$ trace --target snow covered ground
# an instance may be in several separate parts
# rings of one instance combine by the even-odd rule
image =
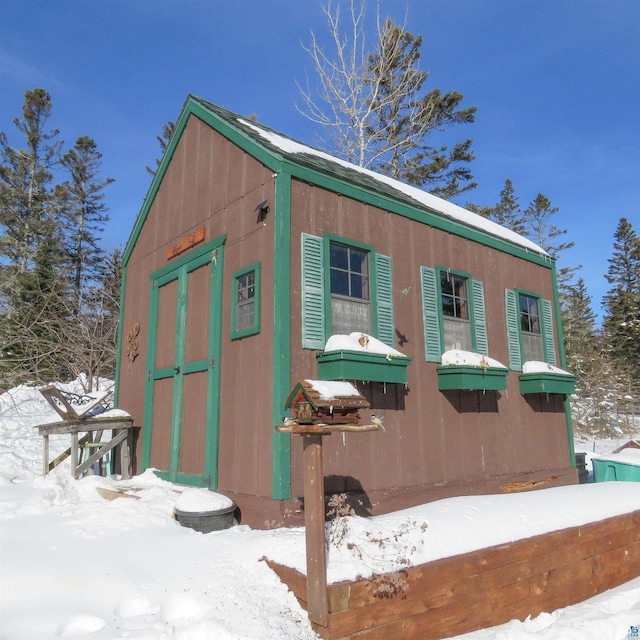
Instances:
[[[60,637],[149,640],[299,640],[316,637],[295,598],[261,559],[265,556],[304,571],[304,529],[253,530],[243,525],[204,535],[180,526],[173,517],[173,509],[187,489],[160,480],[150,471],[125,482],[93,476],[75,482],[65,466],[42,478],[41,441],[32,425],[57,419],[37,392],[24,386],[0,396],[0,640],[46,640]],[[328,574],[330,582],[394,568],[394,560],[403,556],[416,563],[633,510],[640,506],[640,483],[601,483],[516,494],[449,499],[373,519],[346,519],[344,536],[330,546]],[[620,640],[635,637],[634,630],[640,623],[640,578],[576,606],[457,637],[466,640]],[[392,532],[401,532],[397,542],[380,547],[374,541]],[[52,456],[68,446],[66,438],[51,438]],[[123,498],[105,499],[105,490],[122,492]]]

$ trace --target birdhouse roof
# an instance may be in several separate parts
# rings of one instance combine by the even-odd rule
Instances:
[[[315,410],[327,407],[369,408],[369,404],[352,383],[341,381],[307,380],[300,380],[291,392],[285,403],[285,408],[291,408],[302,393]]]

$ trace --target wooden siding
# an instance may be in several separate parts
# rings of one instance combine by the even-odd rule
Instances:
[[[384,640],[401,637],[405,640],[437,640],[502,624],[515,618],[521,620],[577,603],[624,583],[640,575],[640,511],[435,561],[407,569],[404,575],[406,588],[402,594],[389,598],[376,597],[369,581],[342,582],[328,586],[329,620],[326,626],[314,625],[314,629],[326,640]],[[306,577],[295,570],[270,562],[272,568],[306,608]]]
[[[222,351],[218,363],[224,371],[221,382],[219,488],[227,492],[270,498],[273,425],[271,384],[273,297],[272,291],[274,200],[274,176],[271,172],[193,115],[188,122],[157,192],[128,263],[124,301],[123,326],[125,333],[136,322],[140,322],[139,357],[130,364],[123,353],[119,385],[119,405],[130,412],[139,426],[143,425],[145,386],[147,375],[147,343],[149,323],[149,276],[167,265],[166,250],[201,227],[205,227],[205,243],[226,234],[222,305]],[[229,338],[232,296],[231,273],[256,262],[262,264],[262,321],[260,334],[233,341]],[[161,424],[171,419],[164,414],[153,424],[154,456],[150,464],[166,470],[169,456],[169,426]],[[189,328],[186,346],[189,357],[197,357],[201,334],[207,330],[208,312],[201,309],[200,319]],[[196,450],[201,442],[201,425],[196,425],[192,441],[187,433],[182,434],[185,446],[181,465],[194,470]],[[168,391],[156,395],[154,416],[170,409],[171,383],[163,382]],[[207,389],[195,378],[187,383],[188,402],[192,402]],[[271,210],[264,225],[257,223],[256,204],[268,200]],[[160,322],[169,325],[173,321],[172,308],[160,314]],[[208,286],[204,272],[196,286]],[[138,462],[141,456],[142,435],[138,440]],[[190,295],[188,304],[198,306],[198,300]],[[160,356],[169,363],[172,353]]]
[[[333,435],[324,443],[328,492],[352,491],[364,499],[367,512],[377,513],[453,494],[499,492],[506,482],[557,476],[554,484],[577,482],[576,470],[571,469],[564,406],[557,396],[525,398],[519,392],[517,372],[509,373],[506,393],[439,391],[435,364],[425,362],[419,267],[437,265],[468,273],[484,287],[490,356],[508,365],[504,303],[504,288],[529,290],[553,300],[551,270],[474,242],[293,179],[291,198],[291,296],[290,389],[297,380],[317,377],[316,351],[301,348],[301,312],[300,233],[330,234],[365,243],[392,259],[396,348],[412,358],[408,386],[357,382],[374,412],[385,412],[385,433]],[[190,116],[131,251],[127,267],[123,317],[123,335],[140,322],[139,355],[132,363],[126,360],[127,341],[123,340],[119,384],[119,406],[133,414],[137,426],[143,425],[150,304],[149,276],[168,265],[166,249],[203,227],[206,243],[226,235],[223,270],[221,351],[216,366],[221,368],[218,489],[232,496],[243,511],[243,519],[254,527],[285,520],[283,512],[298,509],[298,499],[302,494],[301,442],[292,436],[292,501],[280,504],[272,501],[274,417],[285,408],[273,405],[274,333],[274,228],[279,213],[275,204],[275,174],[195,116]],[[232,273],[257,262],[261,264],[261,332],[238,340],[231,340]],[[160,383],[154,402],[153,454],[149,464],[164,470],[170,457],[171,380]],[[187,350],[189,357],[198,358],[209,313],[189,296]],[[197,424],[192,435],[182,432],[180,466],[197,473],[196,453],[203,440]],[[187,383],[188,402],[198,402],[205,385],[195,378]],[[160,310],[161,332],[176,331],[170,308]],[[264,225],[257,222],[256,204],[266,200],[271,208]],[[158,358],[170,367],[172,351],[163,352],[160,339]],[[196,287],[207,286],[204,271]],[[138,438],[138,462],[145,434]]]
[[[438,391],[437,364],[425,362],[420,284],[420,266],[440,266],[467,273],[484,285],[489,348],[488,355],[508,365],[504,295],[505,288],[530,290],[549,300],[554,296],[551,269],[531,263],[468,240],[386,212],[314,186],[294,181],[292,188],[292,329],[291,334],[292,380],[317,375],[316,351],[301,349],[300,268],[300,234],[307,231],[319,236],[327,233],[373,246],[377,252],[392,256],[397,349],[414,359],[408,369],[408,386],[372,383],[356,385],[370,402],[373,413],[384,412],[386,432],[329,437],[325,443],[325,474],[331,477],[332,490],[361,487],[372,514],[442,497],[470,493],[499,492],[508,479],[540,479],[555,475],[554,484],[576,483],[577,475],[571,467],[563,399],[557,396],[538,396],[527,399],[519,393],[518,372],[509,372],[507,392]],[[301,444],[292,439],[293,495],[302,494]],[[408,288],[408,294],[402,297],[399,292]]]

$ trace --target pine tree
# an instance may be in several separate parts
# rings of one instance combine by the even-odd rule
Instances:
[[[74,313],[79,314],[81,310],[83,292],[100,280],[105,257],[103,249],[99,245],[100,235],[109,219],[104,202],[104,188],[113,182],[112,178],[98,179],[101,167],[102,154],[98,151],[96,143],[89,136],[82,136],[76,140],[74,147],[63,156],[61,163],[70,175],[70,179],[58,188],[59,199],[64,202],[62,214],[66,253],[71,266],[71,276],[76,309]]]
[[[172,121],[167,121],[163,126],[162,133],[160,136],[156,136],[161,148],[162,156],[164,154],[169,144],[172,135],[175,129],[175,123]],[[148,166],[145,167],[146,171],[154,176],[160,164],[161,159],[156,159],[156,167],[157,168],[153,169]]]
[[[52,305],[52,299],[58,295],[58,280],[62,271],[59,236],[56,224],[57,203],[52,186],[53,177],[52,172],[59,160],[61,142],[57,140],[58,131],[54,129],[47,132],[46,127],[52,108],[50,94],[41,88],[26,92],[21,117],[12,121],[25,139],[24,148],[12,147],[5,132],[0,133],[0,285],[0,356],[1,387],[12,386],[17,380],[36,379],[55,369],[53,353],[58,322],[64,315],[49,315]]]
[[[466,207],[470,210],[503,226],[521,235],[525,235],[527,231],[525,222],[525,218],[519,204],[519,200],[516,194],[511,179],[507,178],[504,186],[500,193],[500,199],[495,206],[479,206],[472,204],[467,204]]]
[[[368,56],[366,82],[377,89],[371,93],[371,117],[366,127],[369,142],[367,151],[372,168],[392,177],[416,186],[426,186],[435,194],[447,198],[476,187],[468,165],[474,158],[470,139],[457,143],[450,152],[447,146],[433,147],[424,142],[430,132],[440,131],[457,124],[474,123],[476,107],[461,108],[462,94],[453,90],[444,94],[438,89],[433,89],[424,95],[420,95],[430,73],[419,69],[422,36],[416,37],[388,18],[385,23],[377,49]]]
[[[45,131],[46,124],[51,114],[52,105],[49,93],[42,89],[25,92],[22,118],[15,118],[13,122],[25,138],[26,146],[22,149],[11,146],[5,133],[0,131],[0,227],[2,231],[0,238],[0,256],[5,258],[11,268],[3,267],[3,281],[8,284],[14,274],[26,272],[32,265],[42,239],[43,222],[53,216],[55,203],[51,189],[52,169],[58,162],[61,144],[57,139],[58,130]]]
[[[554,260],[559,261],[563,252],[572,248],[575,243],[558,241],[559,238],[567,234],[567,229],[560,229],[554,225],[552,219],[559,211],[559,207],[553,207],[550,200],[540,192],[524,212],[525,223],[527,228],[527,235],[550,255]],[[557,273],[558,285],[562,297],[565,288],[569,286],[573,276],[580,267],[563,267],[558,269]]]
[[[591,306],[591,299],[587,292],[586,284],[583,279],[579,278],[576,284],[569,289],[565,297],[563,307],[563,329],[567,363],[571,371],[579,375],[587,369],[590,356],[595,346],[596,318]]]
[[[116,313],[107,311],[102,289],[110,264],[100,246],[100,234],[108,220],[103,200],[103,188],[112,181],[98,178],[101,156],[93,140],[87,136],[79,137],[73,148],[60,158],[61,142],[57,141],[58,131],[45,132],[45,124],[51,113],[51,98],[45,90],[38,89],[26,93],[22,117],[13,121],[27,139],[26,150],[10,146],[5,134],[0,135],[2,158],[0,176],[0,387],[7,388],[26,381],[38,383],[69,379],[85,372],[90,379],[93,372],[100,370],[102,356],[108,353],[109,371],[114,371]],[[53,185],[55,168],[69,171],[69,179],[62,184]],[[95,344],[108,342],[108,349]],[[108,303],[111,309],[118,305],[116,301]]]
[[[450,151],[447,146],[430,146],[426,140],[434,134],[457,124],[474,122],[476,107],[460,108],[463,95],[453,90],[444,94],[437,88],[424,94],[424,85],[430,74],[419,69],[421,37],[416,37],[390,19],[378,22],[377,40],[372,50],[366,46],[364,32],[365,3],[351,0],[349,7],[351,23],[343,27],[339,4],[334,11],[330,3],[324,8],[335,50],[334,57],[330,56],[312,33],[312,41],[307,50],[313,61],[318,77],[319,89],[299,88],[306,107],[300,112],[325,130],[329,140],[322,145],[336,155],[362,167],[371,168],[418,186],[428,186],[431,191],[443,197],[449,197],[475,187],[468,164],[474,158],[469,139],[455,144]]]
[[[605,316],[604,325],[607,336],[607,342],[612,356],[620,370],[629,376],[632,386],[640,388],[640,240],[630,222],[625,218],[621,218],[614,235],[614,250],[609,262],[608,272],[605,277],[612,287],[604,297]]]
[[[17,284],[10,297],[10,312],[5,318],[5,340],[1,370],[2,376],[9,379],[12,386],[18,382],[46,383],[55,380],[63,380],[68,377],[69,369],[65,347],[70,321],[68,291],[66,287],[68,279],[64,277],[64,261],[61,252],[62,243],[53,223],[47,220],[43,225],[41,241],[33,261],[33,269],[18,273],[16,279]]]

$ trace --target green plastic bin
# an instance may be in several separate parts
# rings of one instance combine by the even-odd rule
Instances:
[[[640,482],[640,450],[636,449],[630,449],[605,457],[592,459],[594,478],[594,482],[619,481],[627,481]]]

